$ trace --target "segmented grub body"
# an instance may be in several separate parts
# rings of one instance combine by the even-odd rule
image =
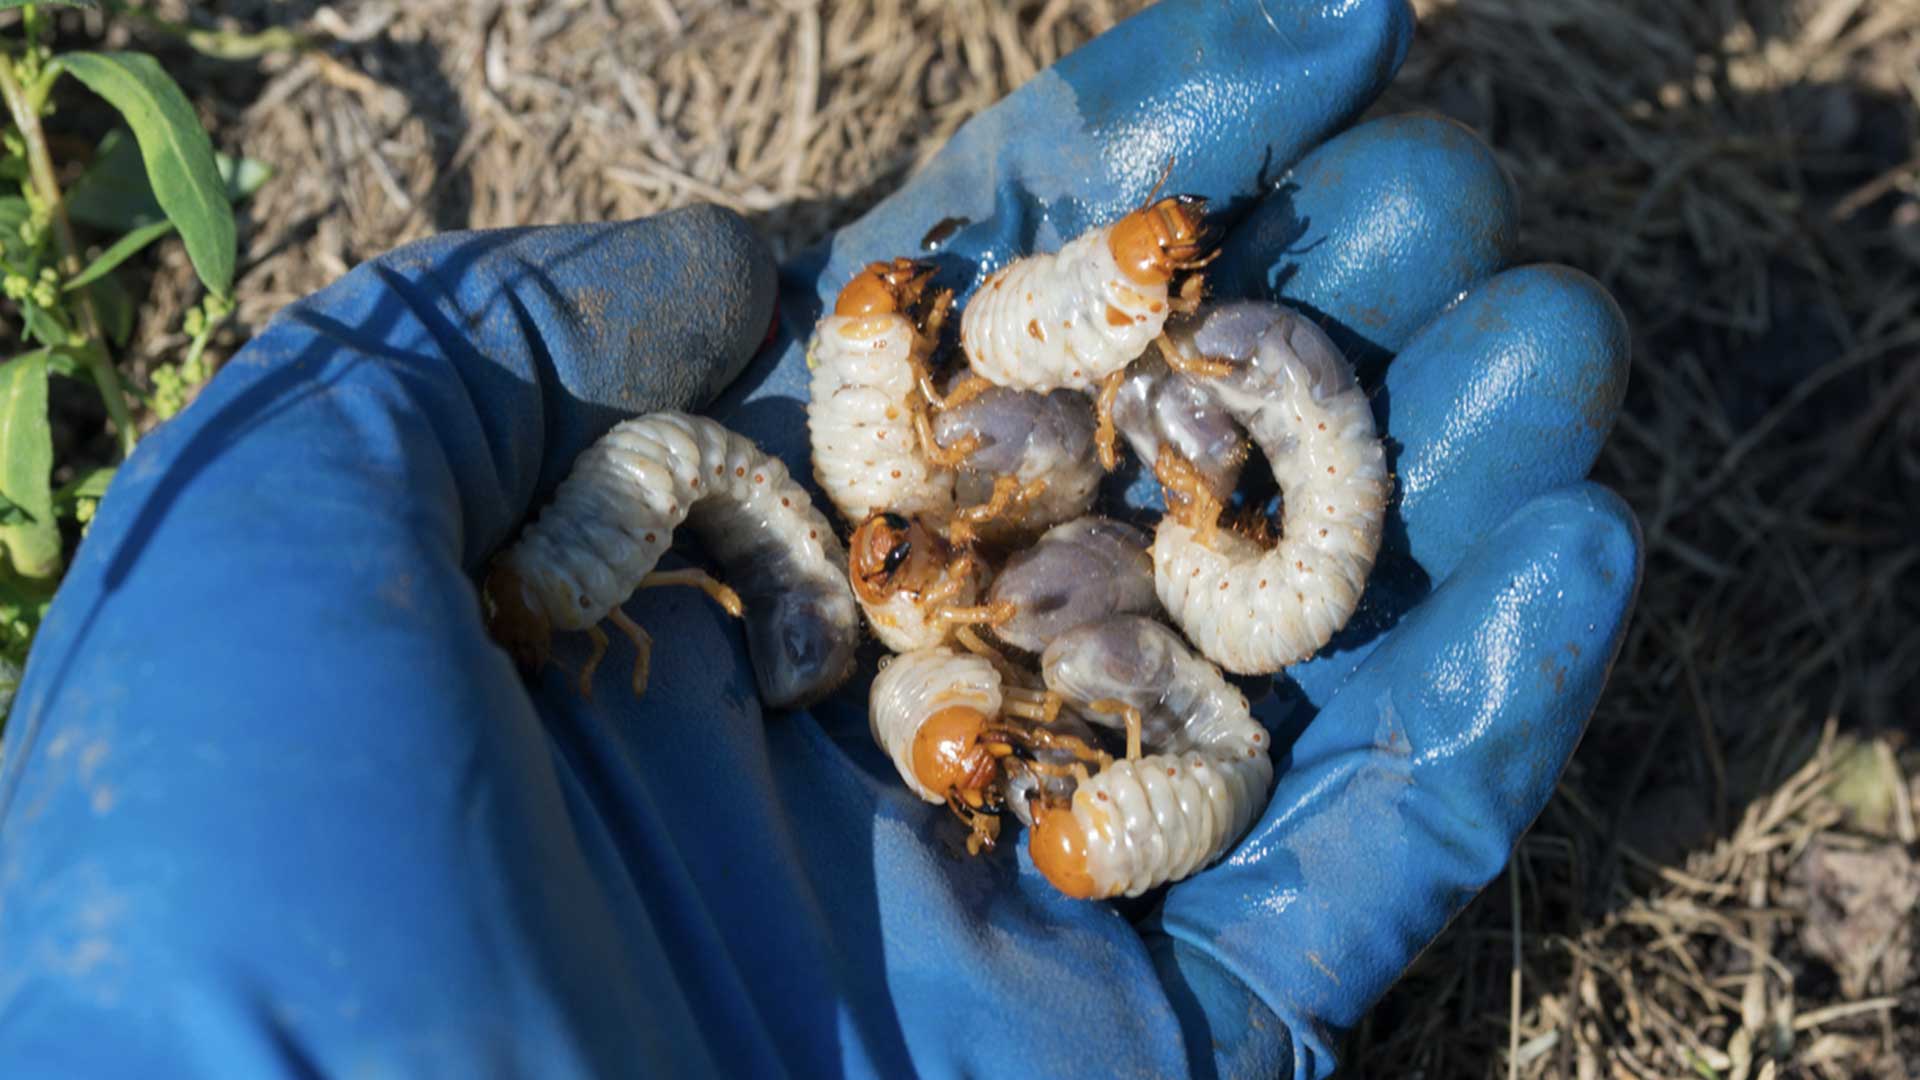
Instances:
[[[1205,205],[1198,200],[1175,196],[1139,209],[1118,221],[1086,231],[1055,252],[1026,256],[993,273],[978,289],[962,313],[961,340],[973,372],[996,385],[1042,391],[1060,388],[1089,390],[1139,357],[1161,332],[1175,301],[1168,288],[1174,273],[1189,264],[1201,246],[1200,221]]]
[[[496,562],[497,580],[514,583],[514,594],[503,599],[553,630],[589,630],[615,611],[655,568],[682,522],[687,522],[745,602],[749,644],[762,697],[779,707],[815,700],[850,674],[858,639],[858,613],[846,576],[846,555],[830,526],[780,461],[711,419],[665,411],[623,422],[581,454],[551,503]]]
[[[955,508],[954,469],[937,464],[924,450],[915,425],[915,411],[924,408],[917,379],[917,364],[924,363],[933,345],[910,312],[891,311],[849,315],[831,314],[819,322],[807,356],[812,372],[808,418],[815,478],[846,520],[858,522],[880,509],[945,518]]]
[[[1265,806],[1273,775],[1266,733],[1251,716],[1244,696],[1211,664],[1191,653],[1172,631],[1149,618],[1123,615],[1084,625],[1057,638],[1042,657],[1042,672],[1048,687],[1089,719],[1110,725],[1119,723],[1118,705],[1135,710],[1143,726],[1143,742],[1155,752],[1137,758],[1116,760],[1077,786],[1068,804],[1035,812],[1029,843],[1037,866],[1062,892],[1079,897],[1135,896],[1160,885],[1184,879],[1224,854]]]
[[[1156,590],[1166,611],[1201,651],[1226,670],[1242,674],[1271,673],[1306,659],[1328,642],[1353,614],[1378,551],[1390,483],[1370,404],[1336,346],[1305,317],[1280,305],[1264,305],[1264,325],[1250,327],[1244,313],[1236,314],[1236,339],[1255,342],[1232,373],[1208,382],[1210,393],[1247,431],[1266,456],[1284,499],[1279,540],[1269,544],[1172,508],[1157,528],[1153,550]],[[1176,347],[1215,357],[1234,350],[1210,338],[1206,319],[1198,330],[1169,334]],[[1205,505],[1204,494],[1188,506]]]

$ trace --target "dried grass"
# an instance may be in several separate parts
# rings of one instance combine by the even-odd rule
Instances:
[[[1529,253],[1600,274],[1625,307],[1636,335],[1632,391],[1597,473],[1632,502],[1646,530],[1647,573],[1632,630],[1590,732],[1552,805],[1518,848],[1510,874],[1471,906],[1351,1040],[1357,1076],[1920,1077],[1920,988],[1906,971],[1850,974],[1822,941],[1851,927],[1841,907],[1808,894],[1835,849],[1859,849],[1897,879],[1912,847],[1913,693],[1920,684],[1920,532],[1920,249],[1914,241],[1920,2],[1567,0],[1516,5],[1489,0],[1421,0],[1421,36],[1384,109],[1436,105],[1489,135],[1521,193]],[[1889,925],[1913,926],[1910,901]],[[1848,767],[1867,755],[1876,773]]]
[[[1459,919],[1349,1041],[1354,1076],[1741,1077],[1920,1077],[1920,988],[1898,964],[1853,964],[1830,946],[1854,933],[1849,896],[1897,907],[1913,842],[1914,696],[1920,664],[1920,295],[1920,0],[1415,0],[1424,21],[1413,54],[1381,109],[1440,108],[1486,133],[1519,186],[1528,252],[1596,272],[1619,296],[1635,330],[1634,386],[1598,474],[1632,502],[1647,529],[1647,575],[1636,620],[1586,743],[1508,872]],[[750,213],[783,252],[856,215],[910,172],[966,118],[1141,3],[898,0],[853,4],[657,0],[532,2],[236,0],[192,17],[244,28],[301,24],[335,39],[325,50],[235,66],[174,52],[222,141],[281,170],[248,210],[238,336],[363,258],[442,228],[627,217],[698,199]],[[190,271],[176,251],[159,266],[134,365],[178,353],[169,319],[193,296]],[[1887,881],[1839,880],[1879,865]],[[1887,924],[1910,934],[1911,910]]]

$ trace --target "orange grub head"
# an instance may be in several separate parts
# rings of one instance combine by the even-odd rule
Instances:
[[[1167,197],[1128,214],[1113,226],[1109,239],[1110,249],[1123,274],[1139,285],[1163,285],[1169,282],[1177,271],[1195,265],[1210,238],[1204,224],[1206,200],[1193,196],[1177,195]]]
[[[856,318],[901,313],[919,319],[918,309],[925,297],[927,285],[935,271],[931,265],[904,258],[896,258],[890,262],[880,261],[869,264],[844,287],[837,298],[834,315]]]
[[[881,512],[870,517],[855,530],[849,541],[849,577],[856,594],[867,604],[881,604],[900,592],[917,594],[932,586],[939,578],[950,556],[949,546],[920,521],[889,512]]]
[[[989,718],[979,710],[964,706],[952,706],[935,711],[916,731],[911,750],[911,761],[917,779],[931,791],[957,793],[970,805],[978,804],[999,773],[996,759],[982,742],[982,732]]]
[[[537,670],[550,657],[552,630],[550,622],[529,599],[527,587],[521,577],[504,562],[496,560],[490,569],[482,588],[482,597],[489,633],[525,670]]]
[[[1089,899],[1097,895],[1096,883],[1088,870],[1085,832],[1070,810],[1057,807],[1040,812],[1029,835],[1029,850],[1037,869],[1062,893],[1074,899]]]

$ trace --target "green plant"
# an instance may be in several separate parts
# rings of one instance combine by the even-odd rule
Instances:
[[[0,714],[6,709],[34,632],[64,569],[68,538],[78,530],[61,528],[63,519],[84,528],[115,464],[57,462],[48,408],[51,379],[89,379],[100,396],[123,459],[138,439],[134,408],[142,406],[164,421],[180,409],[192,387],[211,374],[205,347],[231,310],[237,246],[232,206],[266,178],[262,166],[217,155],[183,91],[153,57],[137,52],[54,51],[45,7],[98,8],[97,0],[0,0],[0,17],[17,12],[17,23],[0,34],[0,97],[6,109],[0,167],[0,310],[13,317],[13,335],[29,349],[0,364],[0,653]],[[126,345],[133,326],[134,300],[114,273],[125,261],[163,236],[177,231],[207,295],[185,314],[183,328],[191,339],[182,363],[154,371],[152,395],[141,395],[123,383],[112,352]],[[85,170],[64,189],[43,122],[55,114],[53,92],[63,76],[70,76],[119,112],[132,138],[117,130],[100,143]],[[56,466],[74,476],[56,490]]]

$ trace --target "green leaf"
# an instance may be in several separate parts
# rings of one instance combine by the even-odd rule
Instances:
[[[133,297],[115,274],[109,274],[92,284],[89,288],[98,316],[115,347],[124,347],[131,336],[135,314]]]
[[[0,495],[0,527],[27,524],[31,524],[34,520],[33,516],[21,507]]]
[[[61,540],[53,512],[51,487],[52,437],[47,411],[47,354],[43,349],[18,356],[0,367],[0,494],[32,519],[26,523],[0,526],[0,544],[4,544],[18,573],[31,578],[48,578],[59,572],[61,557]]]
[[[10,567],[0,562],[0,620],[24,618],[36,623],[44,613],[57,587],[57,582],[22,577]]]
[[[197,273],[210,292],[223,297],[230,295],[236,260],[236,232],[231,206],[216,164],[210,138],[200,125],[186,96],[153,58],[144,54],[76,52],[58,57],[55,62],[113,105],[127,121],[138,141],[150,185],[166,215],[179,229]]]
[[[216,161],[226,186],[229,201],[237,204],[258,191],[274,174],[270,165],[252,158],[235,159],[222,153],[216,153]]]
[[[45,613],[58,583],[41,579],[24,578],[7,566],[0,564],[0,618],[28,618],[35,623]]]
[[[94,10],[98,10],[99,6],[98,0],[0,0],[0,12],[37,3],[43,6],[61,6]]]
[[[160,221],[136,229],[123,236],[99,256],[80,273],[66,283],[64,287],[66,291],[83,288],[109,273],[120,264],[156,239],[174,230],[172,221]]]
[[[46,614],[57,582],[51,580],[35,581],[22,578],[0,562],[0,714],[9,709],[25,663],[33,635]],[[4,714],[0,716],[0,723],[4,723]]]
[[[25,336],[44,346],[58,346],[66,344],[68,337],[66,329],[42,307],[30,302],[22,302],[19,307],[22,317]]]
[[[117,471],[115,466],[101,466],[88,471],[62,487],[54,494],[53,501],[56,509],[64,509],[81,499],[98,499],[103,497]]]
[[[62,346],[47,348],[49,373],[75,379],[87,378],[91,375],[84,370],[84,357],[71,347]]]
[[[125,130],[116,128],[102,139],[88,168],[68,191],[66,201],[70,217],[75,221],[110,232],[123,232],[166,219],[147,179],[138,146]]]
[[[109,232],[123,232],[165,219],[165,215],[147,179],[137,145],[121,128],[109,132],[98,144],[92,164],[70,188],[66,202],[71,219]],[[272,175],[271,167],[259,161],[216,153],[215,160],[230,202],[238,204],[259,190]]]
[[[33,265],[30,247],[20,232],[21,226],[31,218],[31,209],[24,197],[0,197],[0,255],[7,268],[31,275],[38,270]]]

